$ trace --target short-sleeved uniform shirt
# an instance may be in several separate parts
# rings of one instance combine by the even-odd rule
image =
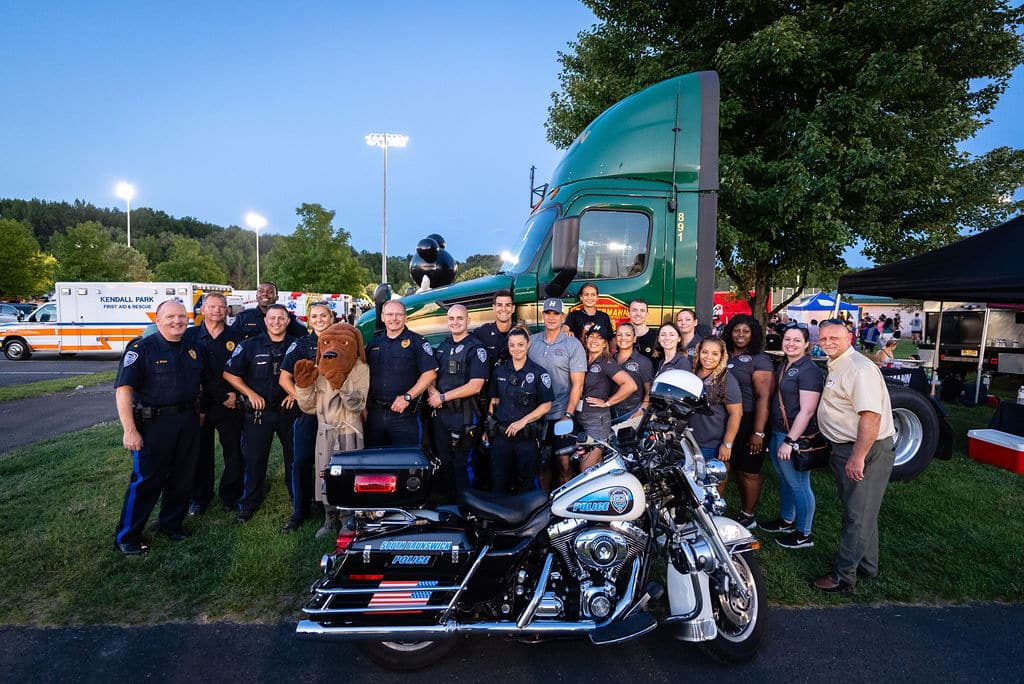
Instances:
[[[688,421],[700,448],[718,448],[724,437],[728,420],[727,404],[741,404],[742,398],[739,384],[731,372],[727,371],[725,375],[726,389],[724,401],[711,403],[712,415],[693,414]],[[710,378],[705,378],[704,383],[704,394],[710,397],[711,387]]]
[[[568,312],[565,323],[576,338],[582,340],[590,330],[598,330],[604,339],[610,341],[613,333],[610,317],[604,312],[596,309],[593,315],[588,314],[581,308]]]
[[[636,338],[634,345],[634,349],[653,362],[656,352],[655,346],[657,338],[657,331],[649,328],[645,334]]]
[[[366,348],[367,361],[370,369],[370,386],[369,395],[372,400],[390,403],[413,387],[424,372],[437,369],[432,347],[423,337],[405,327],[398,336],[392,339],[384,332],[377,334]]]
[[[245,339],[250,339],[262,333],[266,333],[265,312],[257,306],[240,312],[235,318],[231,327]],[[289,323],[285,333],[294,338],[300,338],[306,335],[308,331],[305,326],[296,319],[293,313],[288,311]]]
[[[693,339],[685,346],[685,350],[686,356],[690,359],[691,365],[696,353],[697,347],[703,338],[703,337],[695,333]]]
[[[202,403],[204,409],[212,405],[221,404],[227,399],[227,393],[235,391],[223,377],[223,371],[228,360],[241,340],[241,335],[230,327],[226,327],[215,339],[211,336],[205,324],[187,328],[183,336],[183,341],[194,345],[202,351],[204,361]]]
[[[199,396],[204,362],[201,348],[189,341],[169,342],[158,332],[132,343],[122,357],[114,387],[127,386],[133,387],[133,404],[149,407],[169,406],[192,402]]]
[[[448,392],[474,379],[488,380],[490,369],[487,350],[474,335],[467,335],[457,342],[450,336],[441,342],[434,354],[439,373],[435,385],[440,393]]]
[[[631,354],[625,361],[620,363],[621,368],[627,372],[637,385],[637,390],[615,408],[624,411],[634,412],[642,403],[645,393],[644,385],[651,382],[653,377],[653,365],[647,357],[641,354],[634,348]]]
[[[738,380],[742,395],[743,412],[749,412],[755,409],[753,375],[754,371],[765,371],[772,373],[775,369],[769,356],[762,352],[755,354],[743,353],[736,355],[730,356],[728,363],[729,372]]]
[[[552,343],[547,343],[545,332],[543,331],[531,337],[528,354],[528,358],[546,370],[551,377],[554,396],[553,406],[547,417],[550,420],[558,420],[566,413],[571,387],[571,372],[585,372],[587,368],[587,356],[582,344],[574,337],[567,335],[561,331]]]
[[[770,403],[770,424],[773,431],[785,433],[787,421],[790,427],[800,410],[800,391],[807,391],[821,393],[824,385],[824,376],[810,356],[805,355],[796,361],[787,369],[784,362],[780,367],[777,376],[777,390]],[[784,421],[779,397],[785,409],[785,421]],[[812,424],[806,432],[811,432],[816,420],[812,417]]]
[[[891,404],[887,387],[879,369],[872,361],[850,347],[837,358],[828,360],[828,371],[817,414],[819,428],[825,437],[834,443],[850,443],[856,441],[859,413],[863,411],[878,413],[881,417],[878,439],[894,436],[894,429]]]
[[[493,322],[482,325],[471,333],[478,339],[488,352],[489,362],[492,370],[498,362],[509,358],[508,345],[508,331],[503,332],[499,330],[496,323]]]
[[[666,361],[662,358],[657,365],[657,370],[655,375],[668,370],[677,369],[693,372],[693,367],[691,359],[687,355],[677,352],[675,356],[670,360]]]
[[[592,361],[588,362],[587,371],[584,379],[582,413],[589,413],[609,410],[607,408],[592,406],[586,402],[586,398],[591,397],[602,400],[606,400],[616,392],[617,384],[613,378],[622,368],[615,360],[598,357]]]
[[[237,345],[225,368],[225,372],[242,378],[248,386],[265,400],[268,410],[278,410],[286,395],[285,390],[279,385],[279,376],[287,349],[296,341],[287,333],[281,341],[275,343],[266,332]]]
[[[498,363],[491,375],[490,396],[500,400],[494,411],[495,420],[504,425],[519,420],[545,402],[554,401],[551,376],[537,364],[527,359],[520,370],[516,370],[511,358]]]
[[[315,332],[310,332],[309,334],[295,340],[287,349],[282,364],[281,369],[293,375],[296,362],[301,359],[315,361],[317,356],[318,336]]]

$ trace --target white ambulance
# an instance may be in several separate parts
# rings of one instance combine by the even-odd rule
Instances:
[[[0,343],[6,357],[11,360],[27,359],[35,352],[54,352],[65,354],[81,352],[120,355],[128,342],[139,336],[145,327],[155,322],[157,306],[164,301],[174,298],[185,305],[191,323],[196,324],[202,320],[199,311],[205,292],[231,293],[231,287],[226,285],[165,282],[57,282],[55,286],[55,300],[41,306],[23,322],[0,324]]]
[[[345,322],[348,315],[352,308],[353,297],[347,294],[331,293],[285,292],[280,292],[278,302],[286,307],[302,323],[306,323],[309,308],[312,304],[322,301],[327,303],[339,322]]]

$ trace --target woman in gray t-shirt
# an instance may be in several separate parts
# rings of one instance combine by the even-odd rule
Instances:
[[[731,457],[733,445],[742,415],[742,402],[738,381],[727,371],[727,354],[724,342],[719,337],[703,338],[697,347],[694,372],[704,383],[704,391],[712,410],[712,415],[695,414],[690,417],[689,424],[705,458],[717,458],[727,463]]]

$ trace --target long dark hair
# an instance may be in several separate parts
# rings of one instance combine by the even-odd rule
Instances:
[[[726,325],[722,333],[722,337],[725,343],[728,352],[731,356],[735,352],[732,334],[734,328],[741,324],[745,324],[751,329],[751,340],[746,350],[747,354],[758,354],[763,350],[764,344],[764,332],[759,322],[752,316],[745,314],[733,316]]]
[[[696,348],[693,363],[695,375],[702,366],[700,359],[700,352],[704,346],[718,346],[721,356],[718,366],[710,372],[707,378],[708,392],[707,391],[709,403],[713,406],[724,403],[727,389],[726,380],[728,361],[728,353],[725,342],[720,338],[711,336],[701,339]]]

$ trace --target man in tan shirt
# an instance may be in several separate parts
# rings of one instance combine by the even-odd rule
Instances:
[[[852,348],[848,330],[841,321],[827,320],[819,325],[819,344],[828,357],[828,374],[817,412],[818,423],[822,434],[833,444],[830,462],[844,510],[840,544],[833,570],[814,581],[812,586],[818,590],[835,593],[852,591],[859,577],[873,577],[878,575],[878,514],[894,462],[893,436],[894,431],[890,400],[883,377],[875,364]]]

